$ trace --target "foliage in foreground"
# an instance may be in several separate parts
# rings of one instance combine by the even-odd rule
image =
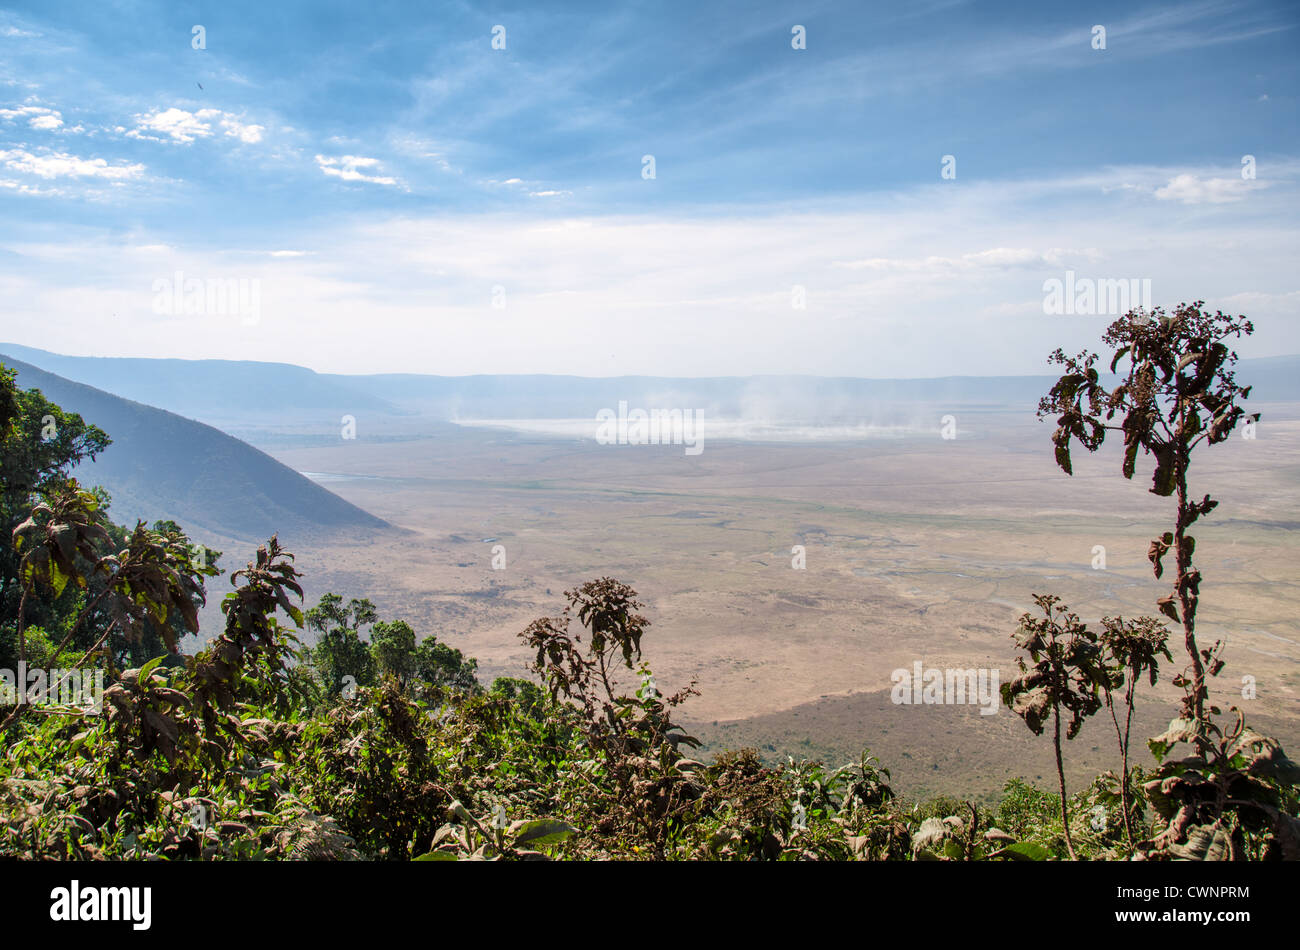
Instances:
[[[273,539],[238,577],[243,583],[225,600],[226,632],[184,666],[163,667],[157,660],[123,673],[106,694],[103,715],[28,713],[11,725],[0,780],[0,854],[25,858],[98,859],[410,859],[1039,860],[1082,858],[1289,857],[1287,842],[1264,827],[1243,825],[1209,841],[1169,846],[1167,795],[1136,768],[1128,810],[1113,782],[1102,776],[1062,810],[1056,795],[1013,781],[996,811],[949,799],[911,805],[895,798],[888,771],[866,752],[858,763],[831,770],[816,762],[764,763],[752,749],[723,754],[707,765],[686,755],[696,742],[671,719],[691,690],[663,697],[641,656],[640,639],[648,625],[631,588],[605,577],[567,593],[581,630],[570,632],[570,613],[536,621],[520,635],[537,652],[534,668],[545,688],[511,679],[477,691],[385,675],[377,685],[323,704],[296,682],[292,628],[276,619],[282,593],[295,588],[297,573]],[[1296,811],[1296,770],[1271,740],[1251,734],[1232,736],[1225,753],[1240,786],[1266,784],[1280,813]],[[636,690],[619,689],[616,671],[636,671]],[[1266,743],[1262,758],[1250,743]]]
[[[294,559],[273,536],[231,580],[223,632],[193,657],[179,656],[179,637],[194,633],[216,561],[169,521],[128,531],[107,521],[105,493],[82,489],[67,472],[107,444],[107,437],[0,374],[0,510],[10,544],[0,546],[0,661],[101,669],[109,682],[100,710],[0,703],[0,856],[34,859],[447,860],[647,859],[802,860],[1300,859],[1300,769],[1276,743],[1211,705],[1207,680],[1222,668],[1218,644],[1202,649],[1194,634],[1200,578],[1187,529],[1218,503],[1191,501],[1186,478],[1194,446],[1222,442],[1244,414],[1224,338],[1250,326],[1191,306],[1168,316],[1127,315],[1106,336],[1133,365],[1119,387],[1106,391],[1089,355],[1059,359],[1069,370],[1042,405],[1058,415],[1057,459],[1068,474],[1072,440],[1096,450],[1109,428],[1124,432],[1126,478],[1140,449],[1157,456],[1152,491],[1179,499],[1176,528],[1153,541],[1150,556],[1158,579],[1165,553],[1174,551],[1174,591],[1158,602],[1161,613],[1182,626],[1189,667],[1173,679],[1187,694],[1177,719],[1149,744],[1159,763],[1154,772],[1129,764],[1135,689],[1172,659],[1161,619],[1106,617],[1096,632],[1050,594],[1035,598],[1044,617],[1024,616],[1015,637],[1021,674],[1003,687],[1003,701],[1038,735],[1051,722],[1059,788],[1050,793],[1013,780],[995,811],[950,798],[910,804],[895,796],[888,771],[868,752],[840,769],[809,761],[770,764],[746,748],[703,762],[689,756],[700,744],[672,719],[695,685],[667,697],[659,691],[641,648],[649,624],[633,589],[607,576],[568,591],[561,615],[536,620],[518,635],[533,653],[536,682],[502,678],[483,690],[473,660],[398,621],[379,621],[373,603],[330,595],[305,613]],[[1113,720],[1120,766],[1071,796],[1065,787],[1061,741],[1104,708]],[[52,416],[61,433],[33,448],[36,412]],[[301,650],[296,631],[305,626],[319,635],[315,647]]]

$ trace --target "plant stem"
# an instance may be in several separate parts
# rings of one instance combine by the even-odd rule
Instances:
[[[1130,788],[1129,750],[1136,684],[1138,671],[1135,665],[1131,672],[1125,698],[1127,711],[1122,748],[1123,777],[1122,788],[1126,837],[1130,850],[1134,847],[1135,836],[1129,804],[1131,800]]]
[[[1062,760],[1060,730],[1060,720],[1059,705],[1054,705],[1053,709],[1054,721],[1054,745],[1059,784],[1064,835],[1069,855],[1072,860],[1078,860],[1074,849],[1070,830],[1065,780]]]
[[[18,615],[18,659],[19,663],[24,663],[26,658],[25,639],[25,612],[26,604],[28,599],[29,587],[25,584],[21,594]]]
[[[1123,767],[1121,779],[1121,798],[1124,811],[1126,840],[1131,848],[1132,844],[1132,833],[1129,821],[1128,787],[1127,746],[1126,736],[1121,731],[1115,711],[1112,695],[1110,689],[1106,688],[1106,703],[1112,717],[1117,737],[1117,743],[1121,752]]]
[[[1192,519],[1188,503],[1186,474],[1187,460],[1180,449],[1176,461],[1176,469],[1178,504],[1178,515],[1174,540],[1177,570],[1175,582],[1181,613],[1185,648],[1191,660],[1193,675],[1192,691],[1194,720],[1197,724],[1197,740],[1203,751],[1205,742],[1200,725],[1205,722],[1204,700],[1206,691],[1204,669],[1199,653],[1194,631],[1196,606],[1192,598],[1188,579],[1191,572],[1191,556],[1185,541],[1185,532]]]

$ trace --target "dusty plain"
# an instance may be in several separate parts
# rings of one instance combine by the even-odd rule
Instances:
[[[687,456],[680,445],[616,445],[409,419],[360,422],[356,440],[342,440],[334,427],[249,427],[235,433],[402,530],[354,538],[282,538],[304,572],[309,604],[325,591],[372,598],[384,618],[400,618],[479,659],[482,680],[525,673],[530,655],[516,636],[533,618],[561,612],[563,591],[596,576],[611,575],[636,587],[652,625],[642,644],[661,690],[669,693],[694,681],[699,691],[680,712],[708,753],[749,744],[770,758],[789,754],[843,765],[869,746],[908,796],[947,794],[989,799],[1014,776],[1046,785],[1054,781],[1050,740],[1035,737],[1006,709],[982,716],[976,706],[897,705],[890,700],[891,672],[912,667],[998,669],[1004,682],[1016,672],[1011,635],[1034,593],[1055,593],[1093,625],[1104,615],[1151,615],[1168,584],[1153,577],[1146,555],[1148,541],[1171,526],[1173,502],[1149,494],[1149,461],[1131,483],[1121,478],[1115,452],[1076,453],[1073,478],[1054,467],[1048,424],[1025,410],[957,409],[957,439],[940,438],[941,407],[932,407],[933,432],[841,442],[707,442],[701,455]],[[1227,666],[1214,688],[1220,706],[1237,705],[1295,755],[1300,737],[1300,406],[1267,405],[1255,439],[1235,438],[1200,454],[1193,472],[1193,492],[1213,494],[1222,504],[1197,528],[1202,640],[1225,638]],[[1112,724],[1104,710],[1066,750],[1069,775],[1076,784],[1117,763]],[[1177,637],[1160,688],[1145,690],[1134,742],[1142,761],[1146,742],[1174,715],[1177,694],[1166,681],[1186,660]],[[222,567],[242,564],[250,539],[215,539],[227,551]],[[795,544],[805,548],[805,568],[791,566]],[[505,569],[491,567],[496,545],[504,546]],[[1246,676],[1254,678],[1254,699],[1242,698]],[[1105,547],[1105,569],[1094,568],[1097,545]]]

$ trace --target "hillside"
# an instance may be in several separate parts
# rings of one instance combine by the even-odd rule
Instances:
[[[214,360],[150,359],[65,356],[15,344],[0,343],[0,352],[40,369],[121,397],[192,418],[211,419],[269,410],[286,417],[327,415],[334,419],[339,413],[392,412],[396,409],[385,401],[299,366],[269,362]]]
[[[284,535],[387,527],[387,523],[352,505],[260,451],[209,426],[60,377],[0,353],[0,362],[18,370],[19,387],[40,389],[47,398],[106,431],[114,442],[94,463],[81,465],[74,474],[84,483],[103,485],[112,495],[112,514],[119,523],[170,518],[186,527],[237,538],[264,539],[277,532]]]

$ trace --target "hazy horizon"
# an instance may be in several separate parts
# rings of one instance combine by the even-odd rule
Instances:
[[[685,380],[730,380],[793,379],[850,380],[872,382],[903,382],[950,379],[1019,379],[1056,378],[1045,358],[1042,368],[1036,372],[994,374],[976,373],[935,374],[911,376],[871,376],[806,373],[665,376],[661,374],[627,374],[515,373],[494,372],[445,374],[394,372],[341,372],[324,370],[299,362],[277,360],[231,359],[220,357],[159,357],[134,354],[115,355],[57,352],[30,345],[0,340],[0,356],[19,349],[33,351],[59,358],[117,360],[174,360],[186,362],[245,363],[296,367],[320,376],[335,377],[358,377],[407,376],[458,379],[480,376],[493,377],[522,377],[531,376],[593,380],[640,379]],[[1281,360],[1300,357],[1300,350],[1263,356],[1241,356],[1242,361]]]

